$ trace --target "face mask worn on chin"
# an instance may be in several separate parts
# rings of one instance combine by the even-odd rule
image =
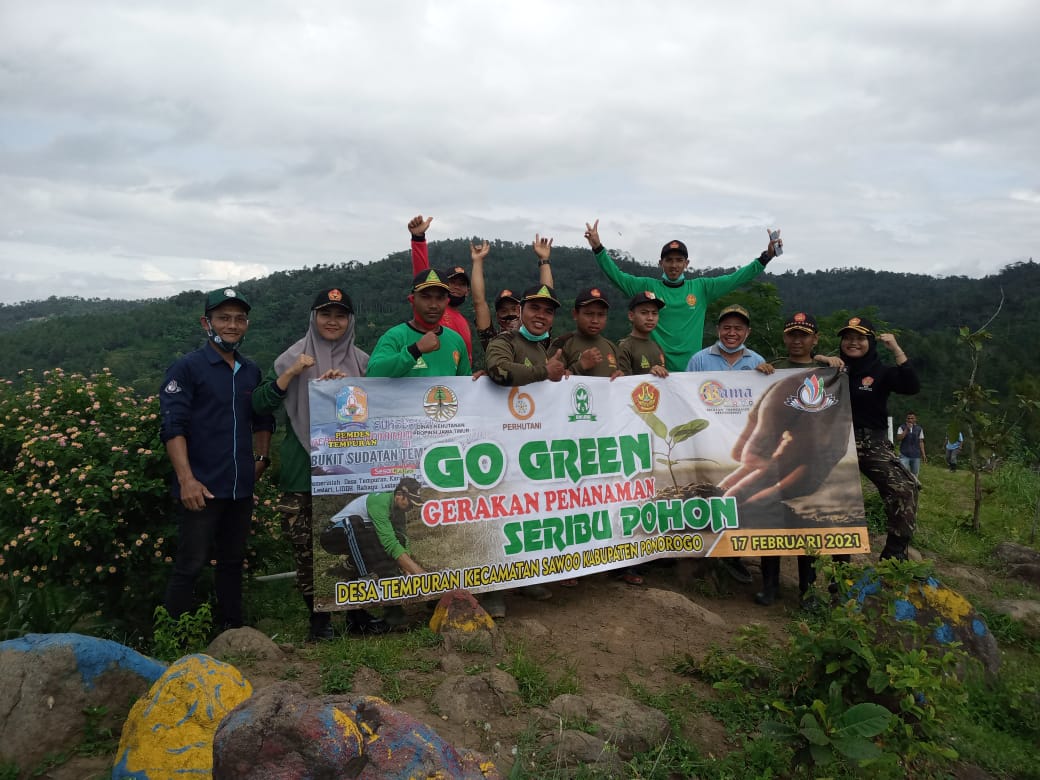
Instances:
[[[453,308],[458,308],[466,301],[466,296],[453,295],[449,294],[449,306]]]
[[[716,342],[716,345],[720,351],[729,354],[734,354],[739,352],[744,349],[744,344],[743,342],[735,348],[727,348],[720,340]]]
[[[549,338],[549,333],[547,332],[539,336],[533,334],[527,329],[525,325],[521,325],[519,329],[520,334],[529,341],[534,342],[539,342]]]
[[[219,350],[228,353],[234,352],[241,344],[244,339],[244,336],[235,342],[230,342],[223,339],[213,330],[211,321],[207,318],[208,326],[206,330],[208,338]]]

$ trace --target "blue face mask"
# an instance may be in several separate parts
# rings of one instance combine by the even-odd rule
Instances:
[[[226,353],[232,353],[240,346],[244,338],[240,338],[237,342],[228,342],[223,339],[213,330],[211,322],[207,316],[208,326],[206,330],[209,341],[220,350]]]
[[[547,332],[539,336],[534,335],[527,329],[525,325],[521,325],[519,329],[520,334],[526,339],[533,342],[537,342],[545,340],[549,338],[549,333]]]
[[[716,342],[717,348],[722,352],[729,354],[733,354],[741,352],[745,347],[743,342],[735,348],[731,349],[724,346],[720,340]]]

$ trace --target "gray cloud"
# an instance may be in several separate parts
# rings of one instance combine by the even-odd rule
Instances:
[[[0,5],[0,301],[44,296],[58,277],[87,295],[144,296],[172,293],[218,272],[231,275],[339,260],[374,260],[408,244],[404,223],[417,211],[436,215],[433,237],[480,235],[527,242],[537,231],[580,246],[584,221],[600,217],[610,245],[651,261],[667,238],[683,237],[701,265],[739,264],[762,249],[765,226],[781,226],[788,244],[783,267],[826,268],[854,265],[929,273],[980,275],[1031,255],[1040,221],[1040,168],[1034,137],[1040,114],[1034,32],[1040,28],[1040,9],[1027,2],[842,4],[739,2],[724,8],[677,2],[480,3],[475,0],[369,4],[252,2],[145,4],[111,0],[92,3],[44,2]]]

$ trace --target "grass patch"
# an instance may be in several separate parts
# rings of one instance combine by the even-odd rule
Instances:
[[[392,703],[412,695],[425,695],[429,691],[417,684],[411,684],[400,673],[408,671],[429,672],[436,668],[437,660],[423,655],[422,651],[442,644],[442,637],[426,627],[420,627],[405,633],[374,637],[348,638],[322,644],[314,650],[321,662],[321,684],[323,693],[331,694],[351,692],[355,673],[362,667],[371,668],[381,676],[384,698]]]
[[[541,661],[533,656],[524,643],[516,642],[507,646],[508,658],[498,666],[513,676],[517,682],[521,699],[526,706],[544,706],[558,696],[564,694],[577,694],[580,690],[576,665],[572,662],[564,663],[559,671],[551,671],[552,667],[557,667],[563,659],[553,654]]]

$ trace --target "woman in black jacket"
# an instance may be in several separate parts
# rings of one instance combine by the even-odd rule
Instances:
[[[919,491],[919,482],[900,462],[898,455],[888,437],[888,418],[887,401],[890,393],[913,395],[921,389],[919,379],[911,363],[891,333],[876,334],[871,321],[861,317],[852,317],[840,331],[840,356],[848,370],[854,432],[860,470],[878,489],[886,510],[888,537],[879,558],[906,560],[908,547],[915,531]],[[878,356],[877,341],[885,345],[895,356],[895,366],[885,365]]]

